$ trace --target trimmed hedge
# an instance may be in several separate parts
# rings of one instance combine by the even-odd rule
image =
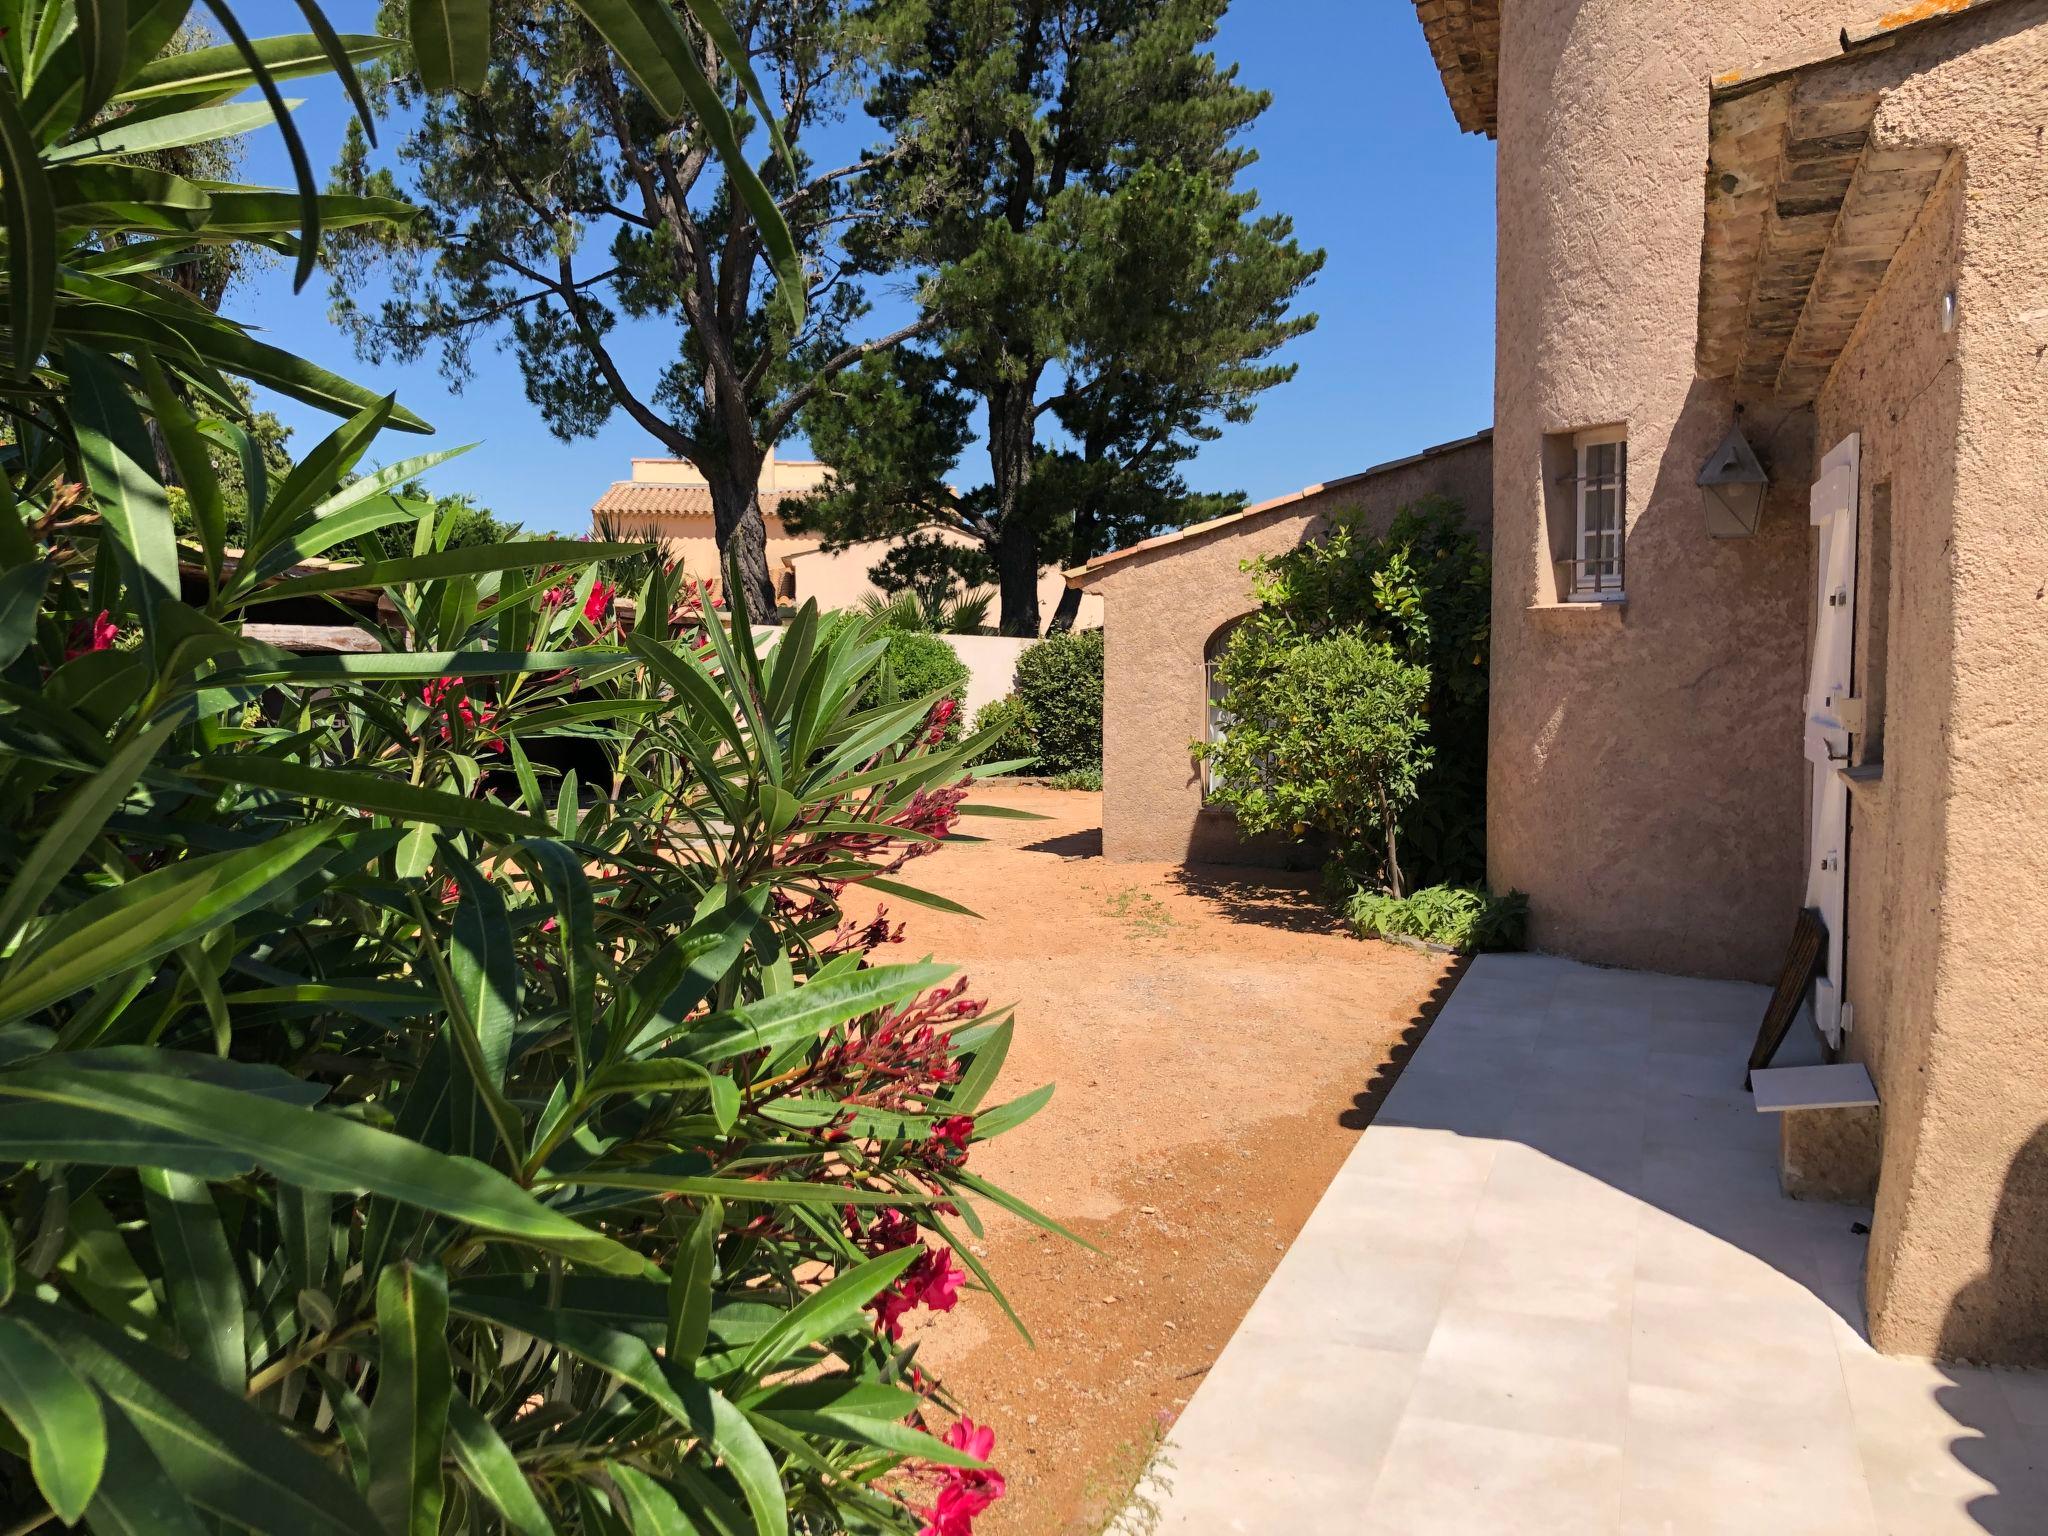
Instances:
[[[1037,753],[1036,739],[1031,729],[1029,711],[1014,693],[986,703],[975,715],[971,729],[977,734],[994,727],[1002,733],[976,762],[991,763],[1035,758]],[[1037,771],[1034,763],[1014,771],[1024,773]]]
[[[945,641],[931,634],[890,630],[885,661],[872,678],[860,701],[862,708],[907,701],[942,692],[957,705],[963,702],[970,676],[968,668]],[[943,740],[949,744],[961,738],[965,721],[958,709],[946,726]]]
[[[1015,675],[1016,696],[1026,711],[1036,745],[1035,772],[1050,776],[1102,766],[1104,647],[1102,630],[1090,630],[1051,636],[1025,650],[1018,659]]]

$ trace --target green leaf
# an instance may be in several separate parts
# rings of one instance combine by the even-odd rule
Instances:
[[[449,1401],[449,1435],[458,1466],[503,1518],[513,1536],[556,1536],[555,1528],[521,1470],[518,1461],[492,1425],[464,1398],[456,1394]]]
[[[949,898],[881,877],[863,876],[856,883],[865,889],[896,897],[936,910],[979,919],[980,914]]]
[[[690,114],[720,155],[728,180],[753,218],[777,279],[777,296],[789,326],[800,331],[804,318],[807,286],[799,250],[774,197],[750,164],[715,83],[707,76],[693,44],[667,0],[571,0],[575,6],[612,47],[621,64],[667,120],[678,121]],[[768,122],[774,122],[773,109],[761,95],[756,97]],[[744,48],[738,49],[736,68],[750,73]]]
[[[489,0],[408,0],[409,30],[420,81],[428,92],[462,91],[477,92],[484,88],[491,50]]]
[[[98,1397],[43,1334],[15,1316],[0,1315],[0,1411],[27,1443],[30,1468],[38,1489],[64,1523],[75,1523],[84,1512],[101,1479],[107,1452],[106,1426]]]
[[[154,634],[158,604],[179,602],[176,542],[167,495],[148,466],[155,462],[142,419],[126,387],[103,358],[76,345],[68,345],[65,350],[81,457],[101,515],[116,539],[131,602],[147,636]]]
[[[709,1333],[716,1265],[715,1244],[722,1221],[723,1203],[713,1199],[699,1213],[686,1238],[677,1247],[667,1291],[669,1319],[665,1357],[677,1368],[689,1370],[702,1353]]]
[[[190,1175],[158,1168],[138,1169],[151,1235],[157,1250],[174,1321],[191,1359],[224,1387],[238,1392],[246,1388],[248,1372],[244,1324],[244,1301],[238,1271],[207,1183]]]
[[[759,1049],[775,1050],[796,1040],[813,1038],[822,1030],[906,1000],[946,979],[952,973],[948,966],[929,963],[873,968],[839,980],[815,982],[726,1012],[710,1014],[673,1048],[691,1060],[708,1064]]]
[[[633,1536],[696,1536],[697,1527],[683,1514],[673,1494],[653,1477],[625,1463],[609,1460],[604,1467],[621,1493]]]
[[[361,1536],[375,1525],[353,1488],[285,1433],[274,1416],[107,1324],[46,1302],[19,1303],[29,1322],[58,1345],[129,1420],[172,1481],[192,1504],[261,1536]]]
[[[74,0],[78,43],[83,62],[79,120],[88,121],[99,114],[119,84],[126,59],[128,21],[126,0]]]
[[[7,233],[9,300],[13,377],[27,380],[46,348],[54,319],[57,277],[57,224],[53,199],[33,137],[19,109],[12,81],[0,90],[0,210],[4,212]]]
[[[343,824],[332,821],[296,827],[248,848],[181,860],[127,882],[59,916],[20,948],[0,984],[0,1023],[25,1017],[113,975],[158,958],[271,901],[309,877],[337,852],[327,843]]]
[[[749,1383],[785,1362],[790,1356],[816,1340],[837,1336],[862,1326],[861,1310],[877,1295],[894,1283],[925,1250],[914,1244],[859,1264],[811,1293],[759,1337],[740,1362],[739,1375]]]
[[[223,101],[236,96],[256,82],[241,49],[231,45],[221,45],[179,53],[166,53],[137,69],[116,100],[137,101],[176,96],[196,96]],[[320,38],[309,33],[268,37],[254,41],[253,48],[273,79],[280,80],[326,73],[334,66]],[[385,54],[399,46],[394,40],[372,35],[344,34],[338,40],[350,61],[361,63]]]
[[[237,137],[266,125],[272,117],[268,106],[261,103],[238,103],[134,121],[116,118],[98,130],[50,152],[45,158],[49,164],[159,152],[164,150]],[[293,101],[286,104],[293,108],[302,103]]]
[[[0,902],[0,949],[9,944],[23,923],[32,917],[134,788],[139,775],[180,722],[172,718],[134,736],[117,749],[105,767],[80,784],[66,800],[27,856],[18,864]]]
[[[160,1461],[123,1412],[116,1408],[107,1413],[108,1462],[86,1514],[87,1523],[95,1536],[208,1536],[190,1502],[169,1477]]]
[[[446,1336],[449,1306],[445,1277],[437,1267],[404,1261],[384,1268],[377,1285],[378,1385],[370,1408],[370,1506],[391,1536],[438,1536],[443,1500],[441,1465],[452,1391],[452,1373]]]
[[[50,572],[50,565],[31,559],[0,575],[0,671],[12,665],[34,639],[39,612]]]
[[[256,752],[233,752],[208,755],[182,768],[185,776],[205,782],[235,784],[279,792],[334,806],[353,807],[404,822],[466,828],[501,838],[528,837],[546,831],[543,824],[499,804],[415,785],[393,775],[346,769],[319,768]]]
[[[1048,1083],[1028,1093],[995,1108],[982,1111],[975,1116],[975,1139],[988,1139],[999,1135],[1021,1124],[1042,1109],[1053,1095],[1055,1085]]]
[[[224,495],[206,443],[193,416],[172,389],[153,353],[142,351],[139,357],[151,403],[151,410],[186,491],[188,503],[199,538],[210,581],[217,584],[221,576],[226,535],[226,515]]]
[[[321,199],[304,145],[274,78],[260,52],[252,44],[226,0],[206,0],[210,11],[239,54],[273,115],[293,169],[299,195],[300,215],[297,258],[293,283],[294,293],[303,288],[317,265],[321,231]]]
[[[618,1243],[545,1206],[505,1176],[471,1159],[452,1156],[354,1120],[203,1082],[178,1080],[151,1069],[86,1069],[73,1057],[47,1056],[0,1073],[0,1097],[40,1100],[160,1128],[263,1164],[279,1179],[318,1190],[372,1192],[492,1233],[563,1254],[615,1273],[643,1274],[649,1264]]]
[[[995,1082],[1006,1059],[1014,1033],[1014,1025],[1007,1020],[995,1027],[986,1040],[975,1049],[971,1059],[946,1100],[956,1113],[973,1114]]]

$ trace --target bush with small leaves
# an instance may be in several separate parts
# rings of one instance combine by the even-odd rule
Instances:
[[[1015,692],[1027,713],[1037,752],[1035,771],[1049,775],[1102,766],[1104,675],[1104,636],[1100,629],[1053,635],[1023,650],[1015,669]]]

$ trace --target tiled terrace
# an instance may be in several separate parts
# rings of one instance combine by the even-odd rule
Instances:
[[[1760,988],[1597,969],[1532,955],[1475,963],[1175,1429],[1149,1495],[1163,1510],[1157,1536],[1282,1532],[1382,1536],[1919,1536],[2048,1533],[2048,1378],[1879,1357],[1862,1337],[1860,1210],[1787,1201],[1776,1188],[1775,1121],[1753,1112],[1741,1070],[1765,997]]]

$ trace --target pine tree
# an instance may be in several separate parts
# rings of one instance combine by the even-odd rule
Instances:
[[[787,161],[754,133],[755,163],[801,249],[808,295],[800,330],[779,301],[761,228],[696,118],[668,119],[636,88],[595,32],[560,0],[502,0],[492,9],[491,67],[484,92],[424,94],[402,65],[380,79],[379,104],[405,113],[399,176],[373,164],[354,124],[337,174],[344,187],[400,194],[426,211],[410,231],[346,233],[332,244],[336,313],[363,355],[415,357],[432,350],[457,388],[473,374],[475,342],[490,337],[515,355],[527,392],[550,430],[565,441],[594,434],[620,409],[672,454],[691,460],[709,481],[719,550],[738,563],[745,596],[756,614],[774,608],[757,483],[764,457],[833,374],[932,325],[928,318],[864,343],[849,339],[867,306],[847,276],[836,233],[850,217],[865,163],[819,170],[804,156],[802,139],[843,111],[889,9],[848,0],[753,0],[725,8],[778,112],[776,125],[794,153]],[[612,335],[622,319],[674,326],[674,353],[652,377],[634,378]],[[731,107],[745,106],[730,67],[705,40],[703,58]],[[386,33],[403,36],[404,0],[384,0]],[[390,294],[371,307],[360,299],[375,276],[389,279]],[[735,109],[742,139],[755,120]]]
[[[900,534],[936,521],[985,543],[997,569],[1005,633],[1038,633],[1037,580],[1042,559],[1078,563],[1122,542],[1223,509],[1230,498],[1191,496],[1178,469],[1223,422],[1246,420],[1259,393],[1292,375],[1269,356],[1315,321],[1286,311],[1323,258],[1300,248],[1285,216],[1255,216],[1256,196],[1236,183],[1254,155],[1237,142],[1269,103],[1208,51],[1228,0],[931,0],[912,24],[900,25],[868,109],[894,143],[872,178],[882,216],[861,229],[855,252],[872,268],[914,274],[933,332],[919,349],[870,363],[815,399],[805,418],[814,451],[840,469],[839,485],[801,510],[807,525],[841,541]],[[990,473],[985,485],[960,495],[947,486],[975,407],[983,411]]]

